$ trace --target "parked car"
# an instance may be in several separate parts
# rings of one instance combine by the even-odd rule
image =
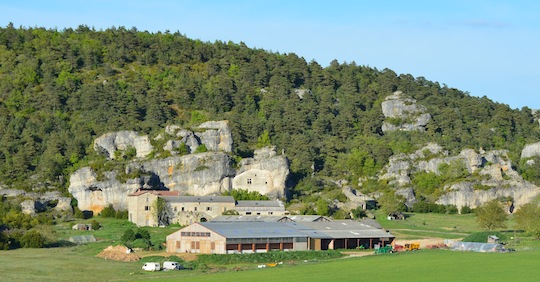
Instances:
[[[146,271],[160,271],[161,269],[160,263],[154,262],[148,262],[143,265],[142,269]]]

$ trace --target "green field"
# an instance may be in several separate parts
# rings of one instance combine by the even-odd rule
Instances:
[[[231,271],[230,267],[209,268],[205,271],[195,270],[160,272],[145,272],[141,270],[142,262],[128,263],[103,260],[80,252],[77,247],[50,249],[23,249],[0,252],[0,265],[2,265],[2,281],[121,281],[143,280],[162,281],[172,281],[176,280],[191,281],[347,281],[494,281],[512,280],[517,281],[529,281],[540,274],[540,270],[537,266],[540,256],[540,246],[534,246],[530,250],[507,253],[474,253],[443,250],[424,250],[413,252],[338,259],[322,262],[287,262],[274,268],[258,269],[255,264],[245,264],[240,267],[241,271]]]
[[[97,218],[104,228],[93,232],[70,230],[73,222],[56,225],[52,232],[57,238],[66,239],[72,235],[93,234],[100,242],[77,246],[44,249],[20,249],[0,252],[1,281],[126,281],[141,280],[164,281],[283,281],[421,281],[501,281],[505,280],[528,281],[540,273],[540,269],[536,265],[540,258],[540,242],[518,233],[518,239],[509,239],[509,246],[518,251],[509,253],[479,253],[457,252],[445,250],[423,250],[415,252],[334,259],[326,261],[285,261],[277,267],[258,269],[256,263],[248,263],[221,265],[212,265],[193,270],[158,272],[146,272],[141,269],[143,262],[122,262],[106,260],[94,256],[109,245],[117,245],[122,234],[127,228],[135,228],[132,224],[124,220]],[[379,222],[400,239],[420,239],[429,237],[458,238],[479,230],[472,215],[412,214],[404,221],[389,221],[384,219]],[[148,228],[154,240],[164,240],[166,235],[176,231],[178,227]]]

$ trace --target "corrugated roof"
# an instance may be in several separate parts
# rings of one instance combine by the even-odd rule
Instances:
[[[284,207],[283,203],[280,201],[272,201],[268,200],[264,201],[257,201],[243,200],[239,200],[241,201],[237,201],[236,207],[242,207],[240,208],[247,207]]]
[[[295,237],[306,237],[306,235],[298,230],[280,222],[237,222],[236,223],[207,221],[209,222],[205,222],[197,223],[227,238],[272,238]]]
[[[303,232],[309,232],[311,238],[383,238],[393,238],[396,237],[382,229],[378,229],[360,222],[351,220],[334,220],[336,221],[323,222],[325,221],[295,223],[299,226],[304,225]]]
[[[234,197],[230,196],[173,196],[171,197],[164,197],[165,200],[169,202],[173,202],[177,203],[182,202],[208,202],[229,203],[235,203]]]
[[[230,222],[228,223],[235,222],[278,222],[283,220],[287,220],[289,218],[286,216],[279,216],[257,215],[221,215],[211,219],[211,221],[218,222]]]
[[[323,216],[317,215],[289,215],[288,217],[292,220],[296,222],[304,222],[323,221],[331,221],[330,219]]]

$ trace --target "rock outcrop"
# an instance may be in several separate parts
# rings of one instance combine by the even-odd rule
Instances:
[[[229,122],[225,120],[226,121],[209,121],[203,123],[196,128],[201,129],[206,129],[201,133],[195,133],[200,139],[202,144],[205,144],[208,150],[216,151],[231,152],[233,144],[232,134],[229,126]]]
[[[382,109],[383,113],[387,120],[383,122],[382,129],[383,132],[395,131],[399,130],[406,131],[425,131],[427,125],[431,119],[431,115],[427,113],[427,109],[423,106],[416,104],[416,100],[410,98],[406,98],[403,96],[401,91],[396,91],[392,95],[388,96],[382,104]]]
[[[193,131],[187,130],[177,126],[168,126],[165,130],[167,137],[162,135],[157,138],[170,138],[165,143],[164,149],[170,152],[171,157],[146,160],[138,158],[129,162],[125,167],[125,171],[121,172],[109,171],[97,173],[89,167],[81,168],[71,175],[70,180],[69,192],[78,200],[80,210],[91,210],[98,213],[109,204],[113,205],[116,210],[127,210],[127,195],[139,189],[166,189],[179,191],[183,194],[199,196],[220,194],[233,188],[246,189],[273,197],[284,197],[286,193],[285,182],[289,172],[286,156],[277,156],[274,148],[267,148],[255,151],[254,158],[242,159],[238,174],[232,166],[232,160],[228,153],[232,151],[232,135],[227,121],[212,121],[201,124]],[[117,142],[117,136],[139,136],[135,133],[123,134],[109,132],[96,140],[96,149],[110,156],[114,156],[117,149],[127,148],[127,145],[123,147],[118,144],[135,144],[131,142]],[[190,154],[181,156],[174,150],[184,143]],[[192,153],[203,143],[209,151],[204,153]],[[121,181],[126,175],[133,178]],[[124,176],[119,178],[119,172]]]
[[[289,174],[289,170],[286,157],[282,155],[277,155],[276,152],[275,147],[267,147],[254,151],[254,158],[249,158],[243,159],[240,163],[240,167],[236,175],[233,180],[233,189],[246,189],[249,191],[256,191],[264,195],[268,195],[272,197],[285,197],[286,191],[285,182]]]
[[[147,135],[141,136],[137,132],[133,131],[120,131],[116,132],[107,133],[97,138],[94,142],[94,150],[99,153],[104,155],[109,159],[115,159],[116,155],[115,152],[119,150],[124,151],[131,147],[135,148],[137,158],[144,158],[152,152],[153,148]]]
[[[522,159],[540,156],[540,142],[536,142],[538,143],[528,144],[524,147],[522,151],[521,156]]]
[[[140,177],[128,179],[124,184],[117,179],[117,172],[106,172],[99,180],[96,173],[89,167],[81,168],[71,175],[68,191],[78,200],[80,210],[91,210],[98,213],[110,203],[118,210],[127,210],[128,195],[140,189],[169,189],[192,195],[204,195],[217,194],[230,189],[230,180],[234,175],[234,171],[230,165],[231,161],[230,157],[222,152],[208,152],[204,153],[182,156],[173,156],[168,158],[145,161],[133,161],[126,168],[126,174],[138,173]]]
[[[390,158],[389,163],[382,171],[379,178],[385,180],[396,188],[396,194],[403,195],[406,199],[406,203],[409,207],[417,200],[411,178],[416,173],[423,172],[440,173],[439,169],[443,163],[453,166],[462,164],[471,176],[457,182],[445,186],[442,195],[435,203],[447,205],[455,205],[459,208],[466,206],[473,208],[493,199],[502,198],[512,198],[516,207],[528,202],[540,194],[540,188],[522,179],[520,175],[513,169],[506,150],[498,150],[478,153],[471,149],[466,149],[456,156],[451,156],[437,144],[431,143],[411,154],[401,154]],[[478,176],[472,178],[473,174]]]
[[[22,190],[12,189],[0,189],[0,195],[8,197],[22,197],[26,199],[20,203],[21,211],[26,214],[35,215],[36,213],[51,209],[58,212],[63,212],[72,213],[71,198],[62,196],[59,191],[48,191],[43,193],[33,192],[27,192]]]
[[[122,183],[116,179],[117,172],[104,172],[102,176],[98,177],[97,173],[90,167],[83,167],[73,173],[70,177],[70,184],[68,190],[78,202],[79,209],[84,210],[90,210],[97,214],[109,204],[112,204],[116,210],[127,210],[127,195],[135,191],[143,186],[140,179],[135,179],[129,180],[125,183]]]

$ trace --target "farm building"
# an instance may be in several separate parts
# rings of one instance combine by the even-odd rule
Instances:
[[[273,250],[323,250],[347,248],[352,249],[362,246],[366,248],[372,248],[376,245],[385,245],[392,244],[395,237],[386,231],[363,224],[359,222],[342,220],[326,222],[269,222],[265,221],[237,222],[206,222],[196,223],[181,229],[167,237],[167,252],[219,253],[217,254],[267,252]]]
[[[215,253],[219,254],[234,253],[242,253],[265,252],[273,250],[307,250],[307,238],[303,233],[283,223],[277,222],[237,222],[233,223],[225,222],[202,222],[190,225],[168,236],[167,237],[167,252]]]
[[[242,201],[238,200],[236,204],[235,209],[240,215],[288,215],[290,212],[286,211],[283,202],[278,200],[274,201],[247,201],[249,200]]]
[[[367,249],[373,248],[376,246],[383,246],[392,244],[395,237],[385,230],[376,228],[357,221],[349,220],[336,220],[332,221],[321,221],[294,223],[297,229],[308,235],[310,248],[312,250],[345,249],[354,249],[361,246]]]
[[[158,226],[157,219],[154,209],[154,204],[159,197],[165,200],[168,204],[169,223],[178,223],[184,225],[188,225],[200,221],[205,221],[217,216],[228,210],[233,210],[235,206],[235,201],[233,197],[229,196],[180,196],[178,191],[156,190],[141,190],[128,195],[128,204],[129,220],[139,226]]]

